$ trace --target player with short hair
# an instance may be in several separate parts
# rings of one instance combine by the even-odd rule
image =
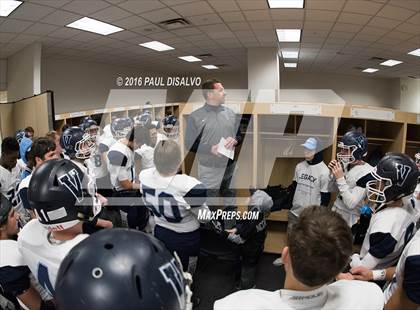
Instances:
[[[207,194],[206,190],[201,182],[194,178],[184,174],[177,174],[181,160],[181,151],[179,146],[174,140],[158,141],[155,149],[154,156],[155,167],[140,171],[139,177],[144,204],[150,209],[153,214],[156,225],[154,231],[154,235],[165,244],[171,252],[177,252],[181,260],[184,269],[193,273],[195,269],[200,247],[200,223],[197,217],[199,212],[205,213],[210,212],[206,204]]]
[[[19,214],[13,208],[10,202],[0,193],[0,309],[12,309],[11,306],[13,306],[17,309],[21,309],[20,303],[31,309],[46,309],[52,305],[48,302],[43,302],[39,294],[31,284],[30,275],[31,272],[25,263],[18,248],[18,244],[15,240],[19,230],[18,222],[19,220]]]
[[[373,212],[369,227],[363,242],[360,254],[355,254],[352,256],[351,267],[363,266],[369,269],[383,269],[392,266],[396,264],[404,248],[415,232],[415,214],[413,206],[409,200],[402,199],[412,194],[417,184],[417,181],[420,174],[414,162],[409,156],[399,153],[387,153],[380,161],[376,167],[371,173],[373,180],[367,182],[367,194],[368,198],[372,204]]]
[[[88,310],[111,309],[150,309],[173,310],[192,310],[192,305],[190,301],[191,293],[189,286],[191,282],[191,275],[184,273],[178,261],[172,256],[161,242],[149,234],[133,230],[119,229],[112,229],[99,232],[82,241],[71,250],[60,266],[56,284],[56,297],[58,308],[64,310],[71,309]],[[115,268],[117,265],[124,268]]]
[[[53,159],[45,162],[34,171],[28,189],[28,200],[35,212],[37,217],[24,226],[18,237],[18,245],[25,262],[41,286],[53,297],[57,273],[61,262],[72,247],[87,237],[83,232],[83,223],[96,220],[101,210],[101,205],[96,197],[91,196],[83,179],[84,173],[78,166],[69,160],[61,159]]]
[[[366,191],[364,187],[364,177],[372,171],[373,167],[364,161],[366,155],[368,150],[368,140],[362,133],[355,131],[348,131],[342,138],[338,145],[339,152],[337,154],[337,160],[333,160],[329,163],[328,167],[331,171],[338,190],[338,194],[332,209],[340,214],[346,221],[350,228],[356,224],[360,216],[360,210],[363,200],[366,196]]]
[[[346,266],[352,251],[352,237],[350,229],[340,215],[321,206],[315,206],[304,209],[297,222],[288,232],[288,246],[284,248],[282,253],[286,274],[284,289],[272,292],[256,289],[239,291],[215,302],[214,310],[229,309],[259,309],[263,310],[276,309],[374,309],[379,310],[383,308],[384,300],[383,294],[376,284],[359,281],[350,281],[342,280],[331,283],[334,279]]]
[[[16,139],[12,137],[7,137],[3,139],[1,145],[0,168],[0,193],[4,195],[11,202],[14,207],[18,204],[16,193],[20,180],[20,175],[19,170],[16,166],[19,155],[19,145]]]

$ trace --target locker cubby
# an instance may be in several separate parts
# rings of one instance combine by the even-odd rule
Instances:
[[[416,153],[420,151],[420,124],[407,124],[407,133],[406,138],[405,153],[411,157],[413,158]]]

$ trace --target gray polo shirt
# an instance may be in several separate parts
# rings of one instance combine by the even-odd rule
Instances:
[[[191,151],[197,153],[200,166],[201,165],[211,167],[225,167],[229,160],[226,156],[218,157],[211,153],[211,147],[220,142],[221,137],[227,138],[232,137],[236,139],[240,143],[242,139],[239,129],[239,120],[237,120],[236,114],[230,109],[223,105],[217,106],[211,106],[206,103],[200,108],[191,113],[188,118],[185,139],[186,148]]]

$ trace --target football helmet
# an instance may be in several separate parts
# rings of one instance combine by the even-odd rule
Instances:
[[[171,139],[175,139],[177,138],[179,134],[178,121],[176,116],[172,115],[167,115],[163,120],[163,129],[166,136]]]
[[[339,151],[337,154],[337,159],[344,164],[348,164],[352,163],[357,160],[361,160],[367,155],[368,147],[368,141],[366,137],[362,133],[354,131],[349,131],[343,136],[341,140],[338,144]]]
[[[21,130],[18,130],[15,135],[16,139],[20,145],[21,140],[26,136],[25,131]]]
[[[378,211],[386,205],[397,200],[412,194],[415,190],[420,173],[416,165],[412,159],[405,154],[399,153],[388,153],[383,157],[375,168],[371,173],[374,179],[370,181],[368,181],[366,185],[368,198],[371,202],[377,203],[376,211]]]
[[[415,162],[418,168],[420,169],[420,149],[415,155]]]
[[[144,113],[134,117],[134,125],[137,126],[144,127],[146,128],[151,127],[152,122],[152,118],[150,114],[146,113]]]
[[[28,200],[32,208],[34,209],[38,219],[43,226],[50,230],[62,230],[67,229],[79,223],[79,221],[94,221],[101,210],[101,204],[97,198],[90,195],[87,189],[86,180],[83,173],[78,166],[69,160],[63,159],[52,159],[45,162],[33,172],[28,188]]]
[[[62,134],[60,140],[60,145],[64,150],[66,154],[72,159],[76,158],[81,159],[89,159],[96,147],[95,140],[81,128],[77,126],[73,126],[66,129]]]
[[[111,126],[111,132],[114,138],[114,139],[118,140],[124,138],[126,138],[128,134],[129,134],[133,127],[133,122],[131,118],[129,117],[125,117],[121,118],[117,118],[112,121]]]
[[[97,122],[90,117],[85,117],[82,121],[79,126],[85,133],[89,134],[92,138],[96,140],[97,137],[99,132],[99,127],[97,124]]]
[[[55,297],[59,308],[63,310],[72,309],[86,310],[107,309],[120,309],[124,300],[124,309],[191,309],[190,297],[192,292],[189,287],[190,275],[183,272],[178,260],[172,256],[163,244],[153,236],[139,231],[119,228],[99,231],[82,241],[71,250],[61,264],[57,276]]]

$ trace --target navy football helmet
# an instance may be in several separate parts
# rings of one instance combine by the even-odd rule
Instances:
[[[84,310],[115,309],[162,309],[178,310],[191,309],[190,297],[192,292],[189,287],[190,275],[183,273],[181,266],[161,242],[149,234],[134,230],[117,228],[99,231],[82,241],[71,250],[61,264],[57,276],[55,297],[59,308],[63,310],[72,309]]]
[[[349,131],[342,137],[341,142],[338,143],[339,152],[337,154],[337,159],[344,164],[348,164],[352,163],[357,160],[361,160],[367,155],[368,147],[368,141],[366,137],[362,133],[354,131]]]
[[[60,140],[60,144],[63,149],[68,156],[72,159],[76,158],[81,159],[89,159],[96,147],[95,140],[81,128],[77,126],[73,126],[66,129],[62,134]]]
[[[163,120],[163,129],[165,133],[166,136],[171,139],[175,139],[177,138],[179,134],[178,121],[176,116],[172,115],[167,115]]]
[[[69,160],[63,159],[52,159],[45,162],[33,172],[28,188],[28,200],[32,208],[34,209],[38,219],[43,226],[50,230],[62,230],[70,228],[82,221],[92,221],[96,219],[101,210],[101,204],[97,198],[89,194],[84,174],[78,166]]]
[[[152,124],[152,119],[151,115],[147,113],[143,113],[134,117],[134,125],[137,126],[148,128],[150,128]]]
[[[20,145],[21,140],[25,137],[26,137],[25,131],[21,130],[18,130],[15,135],[16,139]]]
[[[415,161],[418,168],[420,169],[420,149],[415,155]]]
[[[99,127],[97,124],[97,122],[90,117],[85,117],[82,121],[79,126],[85,133],[89,134],[92,138],[96,140],[97,137],[99,132]]]
[[[413,193],[416,187],[420,173],[416,165],[412,159],[405,154],[399,153],[387,153],[380,161],[371,174],[375,180],[368,181],[366,185],[369,200],[378,204],[376,211],[378,211],[386,205],[397,200],[410,195]]]
[[[124,117],[120,118],[117,118],[112,121],[111,126],[111,132],[114,138],[114,139],[118,140],[124,138],[128,137],[127,136],[131,131],[133,127],[133,122],[131,118],[129,117]]]

